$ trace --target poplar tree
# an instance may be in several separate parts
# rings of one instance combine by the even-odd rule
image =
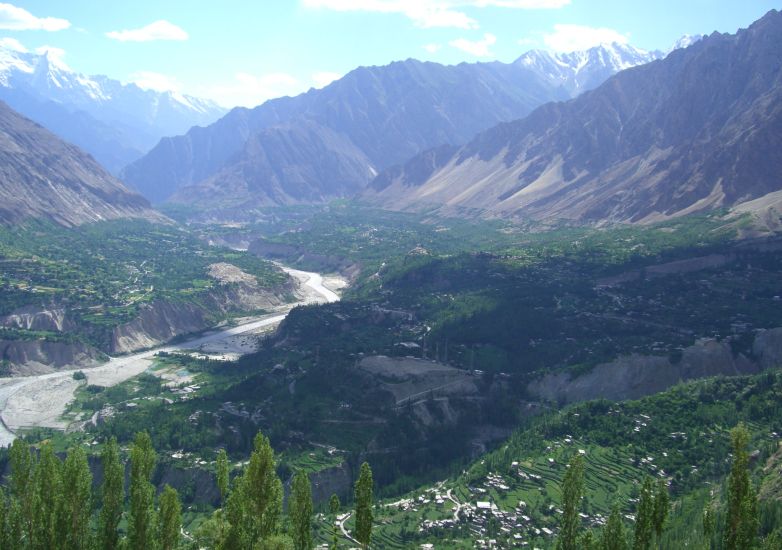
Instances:
[[[663,530],[668,517],[670,506],[670,500],[667,486],[664,480],[658,480],[654,498],[653,513],[653,528],[658,541],[662,535]]]
[[[227,496],[229,484],[229,473],[228,458],[225,449],[220,449],[216,459],[216,480],[220,493],[221,501],[221,505],[224,505],[226,496]]]
[[[224,509],[229,528],[221,547],[226,549],[241,548],[251,548],[265,540],[269,541],[279,532],[279,523],[282,512],[282,501],[283,493],[282,484],[276,474],[273,450],[268,439],[260,433],[255,436],[254,448],[245,472],[234,480],[233,487],[226,501]]]
[[[139,432],[136,436],[132,446],[130,458],[131,465],[130,506],[128,522],[128,545],[130,550],[150,550],[154,548],[154,487],[150,481],[155,464],[156,458],[149,435],[145,432]]]
[[[644,479],[641,491],[636,516],[633,546],[633,550],[650,550],[652,543],[652,539],[654,531],[654,484],[652,479],[648,476]]]
[[[173,550],[178,546],[180,539],[180,533],[182,525],[181,510],[181,505],[177,491],[173,488],[166,484],[160,496],[159,501],[158,526],[157,540],[160,550]]]
[[[102,503],[98,523],[98,535],[99,547],[104,550],[116,550],[119,545],[119,538],[118,527],[122,517],[125,496],[124,491],[124,467],[120,461],[119,450],[116,438],[112,437],[104,446],[102,452],[103,478],[101,490]]]
[[[337,531],[336,518],[340,510],[340,502],[339,498],[336,494],[332,494],[329,501],[329,510],[332,515],[334,515],[334,521],[332,525],[333,535],[332,550],[337,550],[338,546],[338,535]]]
[[[23,527],[21,510],[17,499],[12,496],[7,494],[4,488],[0,487],[0,548],[6,549],[23,548]]]
[[[728,486],[726,520],[724,535],[724,545],[727,550],[741,550],[754,548],[757,542],[757,534],[759,526],[757,499],[749,478],[749,456],[747,450],[749,440],[749,432],[742,423],[730,431],[733,450],[733,461],[728,481]]]
[[[289,500],[288,513],[292,527],[291,532],[295,550],[311,550],[313,546],[312,537],[312,519],[313,507],[310,481],[308,476],[304,471],[299,471],[294,476],[292,482],[291,494]]]
[[[20,536],[24,536],[30,545],[35,536],[34,514],[36,505],[36,493],[33,486],[33,477],[36,461],[27,443],[18,438],[13,441],[9,451],[10,473],[10,493],[11,501],[18,503],[19,520],[21,524],[21,531]]]
[[[710,503],[703,511],[702,519],[703,537],[703,546],[707,549],[711,547],[711,542],[715,532],[716,524],[715,514]]]
[[[65,550],[83,550],[91,547],[91,534],[89,526],[92,507],[91,503],[92,477],[85,451],[80,447],[75,447],[68,452],[63,466],[62,477],[62,496],[61,511],[64,533],[60,534]]]
[[[557,550],[575,550],[579,547],[578,542],[578,532],[580,525],[579,512],[583,495],[584,473],[584,458],[578,453],[571,460],[563,481],[562,492],[563,520],[557,543]]]
[[[34,502],[33,507],[33,535],[31,539],[33,549],[53,549],[59,547],[64,528],[61,523],[61,517],[60,509],[62,501],[62,464],[55,454],[53,447],[50,443],[43,443],[40,448],[40,454],[38,462],[34,470],[33,479]]]
[[[602,550],[627,550],[627,540],[624,525],[618,505],[614,504],[602,533],[601,542]]]
[[[361,544],[364,549],[370,545],[373,519],[372,505],[373,501],[373,478],[371,469],[368,463],[364,462],[360,468],[360,474],[355,486],[355,538]]]
[[[276,474],[275,467],[274,454],[268,438],[260,433],[255,436],[254,449],[243,477],[243,490],[245,510],[245,517],[249,519],[248,526],[249,542],[253,545],[264,538],[268,538],[278,533],[279,527],[279,522],[282,511],[282,485]]]

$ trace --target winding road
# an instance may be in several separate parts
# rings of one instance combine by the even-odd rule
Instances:
[[[203,335],[181,343],[168,345],[129,355],[112,358],[105,364],[89,369],[69,369],[35,376],[11,378],[0,378],[0,446],[9,446],[15,438],[14,430],[24,427],[42,427],[65,428],[61,417],[80,382],[73,379],[73,373],[82,370],[87,377],[87,383],[107,386],[117,384],[141,373],[149,368],[155,355],[160,352],[194,349],[206,344],[280,323],[294,306],[316,303],[331,303],[339,300],[339,295],[324,286],[322,275],[280,266],[290,275],[299,281],[299,289],[303,295],[299,301],[289,305],[282,312],[255,318],[242,324]]]

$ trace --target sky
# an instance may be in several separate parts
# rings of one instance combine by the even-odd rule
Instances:
[[[0,43],[33,51],[49,50],[74,70],[86,74],[101,74],[150,89],[167,89],[214,100],[226,107],[257,105],[270,98],[300,93],[312,87],[321,87],[361,65],[381,65],[410,57],[447,64],[482,61],[510,62],[530,49],[571,51],[613,41],[628,43],[638,48],[667,50],[681,35],[731,32],[746,27],[772,9],[782,9],[782,0],[476,0],[174,0],[135,0],[126,3],[113,0],[18,0],[12,3],[0,3]]]

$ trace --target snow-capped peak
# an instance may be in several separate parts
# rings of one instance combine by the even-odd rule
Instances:
[[[686,48],[692,45],[701,40],[704,36],[700,34],[693,35],[685,34],[676,41],[668,51],[667,54],[675,50],[680,49]]]
[[[191,125],[211,122],[225,111],[214,103],[175,92],[146,91],[131,83],[125,84],[104,76],[88,76],[72,70],[63,60],[65,52],[57,48],[46,46],[31,52],[15,39],[0,39],[0,87],[25,90],[34,93],[43,99],[65,105],[72,109],[83,110],[101,120],[107,119],[126,118],[123,122],[137,125],[140,119],[146,119],[152,124],[164,124],[166,134],[186,131]]]
[[[628,44],[606,43],[591,48],[587,50],[564,53],[536,50],[528,51],[516,60],[515,64],[527,68],[550,82],[561,85],[572,97],[601,83],[609,76],[619,71],[650,62],[663,56],[662,52],[656,51],[650,52],[636,48]]]

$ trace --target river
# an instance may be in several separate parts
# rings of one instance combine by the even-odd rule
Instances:
[[[298,305],[339,301],[339,295],[323,285],[323,275],[280,266],[290,275],[299,281],[301,299],[278,313],[257,317],[230,328],[220,329],[180,343],[168,345],[133,354],[112,358],[104,364],[90,369],[70,369],[35,376],[11,378],[0,378],[0,446],[8,446],[15,438],[14,428],[23,427],[64,427],[61,417],[81,382],[73,379],[73,373],[77,370],[83,370],[87,378],[87,383],[108,386],[116,384],[142,373],[150,367],[156,353],[198,348],[203,345],[280,323],[292,308]]]

